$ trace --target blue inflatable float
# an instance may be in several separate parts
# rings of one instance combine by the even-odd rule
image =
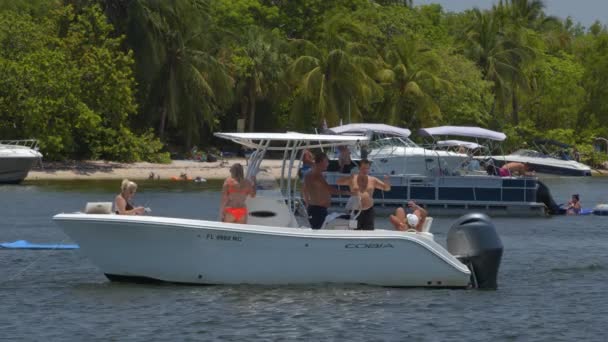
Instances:
[[[25,240],[19,240],[14,242],[6,242],[0,243],[0,248],[11,249],[24,249],[47,250],[55,250],[59,249],[63,250],[70,249],[77,249],[80,247],[76,244],[45,244],[31,243]]]

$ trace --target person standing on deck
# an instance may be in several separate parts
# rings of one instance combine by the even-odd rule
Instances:
[[[358,197],[360,214],[357,218],[357,230],[374,230],[374,224],[375,218],[373,194],[376,188],[383,191],[390,191],[391,188],[389,176],[384,176],[384,181],[380,181],[377,177],[369,176],[370,162],[366,159],[362,159],[359,163],[359,173],[349,176],[342,177],[337,180],[337,185],[348,185],[353,195]]]
[[[315,155],[315,162],[311,171],[307,172],[304,178],[304,183],[302,189],[302,194],[307,210],[309,222],[312,229],[321,229],[328,213],[328,209],[331,204],[331,194],[351,195],[349,191],[341,191],[329,185],[323,176],[323,172],[327,170],[329,163],[328,156],[322,152]]]

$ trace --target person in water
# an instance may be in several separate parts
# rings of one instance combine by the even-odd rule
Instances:
[[[134,196],[136,192],[137,188],[137,184],[127,179],[123,179],[121,186],[121,193],[115,197],[115,202],[116,214],[123,215],[142,215],[145,211],[145,207],[135,207],[131,204],[131,200]]]
[[[577,194],[573,194],[566,208],[566,214],[569,215],[579,215],[581,211],[580,196]]]
[[[220,217],[223,222],[247,224],[247,208],[245,202],[248,196],[255,197],[256,193],[255,186],[251,181],[245,179],[242,165],[238,163],[231,166],[230,171],[231,176],[226,179],[223,185],[221,205],[220,206]]]
[[[325,221],[328,213],[328,209],[331,204],[331,194],[351,195],[349,191],[341,191],[329,185],[323,176],[323,172],[327,170],[329,163],[328,156],[322,152],[315,155],[315,163],[311,171],[304,176],[304,181],[302,189],[302,194],[307,210],[309,222],[312,229],[320,229]]]
[[[408,208],[413,212],[406,214],[405,210],[401,207],[397,208],[394,215],[390,215],[390,222],[392,223],[396,230],[404,231],[414,229],[419,232],[421,232],[426,220],[428,214],[426,210],[418,205],[412,201],[408,201]]]
[[[377,177],[369,176],[370,162],[366,159],[362,159],[359,163],[359,173],[349,176],[342,177],[337,180],[337,185],[348,185],[353,195],[358,197],[359,206],[360,213],[357,218],[357,230],[374,230],[374,223],[375,219],[373,193],[377,189],[384,191],[390,191],[391,187],[389,178],[386,174],[382,182]]]

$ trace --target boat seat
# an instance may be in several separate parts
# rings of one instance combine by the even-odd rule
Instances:
[[[422,233],[425,233],[430,231],[433,219],[432,217],[427,216],[421,230]]]
[[[88,202],[85,207],[85,213],[88,214],[112,214],[112,202]]]

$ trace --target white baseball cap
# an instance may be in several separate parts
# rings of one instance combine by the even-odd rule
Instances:
[[[417,226],[419,222],[419,217],[414,214],[407,214],[406,218],[407,220],[408,225],[411,227],[415,227]]]

